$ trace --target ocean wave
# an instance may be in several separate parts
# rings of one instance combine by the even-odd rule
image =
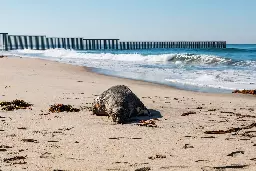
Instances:
[[[213,88],[230,90],[237,89],[251,89],[255,88],[256,82],[256,61],[244,60],[236,60],[219,56],[191,53],[150,54],[128,53],[119,54],[109,53],[97,53],[89,51],[78,51],[59,49],[52,49],[40,51],[41,50],[30,50],[18,50],[5,52],[7,55],[36,58],[40,58],[57,61],[70,64],[90,67],[97,68],[105,73],[105,74],[109,72],[112,75],[141,80],[156,82],[175,86],[176,85],[187,85],[191,86]]]
[[[213,52],[217,52],[232,53],[243,53],[247,52],[248,53],[252,53],[256,52],[256,50],[255,46],[251,46],[253,47],[238,48],[223,48],[223,49],[221,48],[217,49],[219,48],[207,49],[207,51]]]
[[[17,56],[32,57],[46,58],[48,57],[52,58],[65,59],[74,59],[74,58],[86,60],[111,60],[118,61],[141,62],[153,62],[157,63],[162,62],[162,63],[171,62],[178,65],[181,64],[190,64],[201,65],[199,64],[208,65],[216,65],[220,64],[224,65],[243,66],[255,66],[256,61],[251,61],[249,60],[245,61],[241,60],[236,60],[219,56],[210,55],[204,54],[182,53],[161,54],[153,55],[146,55],[135,53],[122,54],[106,53],[93,53],[84,51],[80,51],[60,49],[38,50],[24,49],[26,50],[19,50],[9,51],[9,55]]]

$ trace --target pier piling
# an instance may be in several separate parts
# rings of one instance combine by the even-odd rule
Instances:
[[[0,33],[0,37],[2,38],[2,48],[6,51],[16,49],[29,49],[27,48],[33,49],[40,50],[60,48],[66,49],[83,50],[125,50],[148,49],[155,49],[164,48],[164,49],[175,48],[201,49],[217,48],[219,49],[226,48],[226,41],[163,41],[160,42],[156,41],[127,41],[119,42],[119,39],[86,39],[79,37],[66,38],[64,37],[49,37],[37,35],[31,36],[33,35],[10,35],[7,33]]]

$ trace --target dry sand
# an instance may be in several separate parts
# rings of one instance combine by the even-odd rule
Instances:
[[[256,122],[256,97],[251,95],[202,93],[179,90],[167,86],[106,76],[93,73],[83,67],[75,66],[37,59],[19,58],[0,58],[0,101],[22,99],[33,104],[32,110],[0,111],[0,170],[40,170],[44,171],[53,170],[135,170],[141,168],[155,170],[238,170],[256,170],[256,127],[219,135],[215,134],[205,134],[204,131],[225,130],[236,127],[244,127]],[[155,122],[158,128],[142,127],[138,126],[134,123],[122,125],[113,124],[108,117],[91,116],[91,112],[85,109],[77,113],[49,113],[48,109],[51,104],[59,103],[70,104],[76,107],[90,106],[95,96],[112,86],[120,84],[127,85],[145,104],[159,120]],[[184,116],[180,116],[189,110],[197,113]],[[35,142],[24,142],[23,139],[33,139]]]

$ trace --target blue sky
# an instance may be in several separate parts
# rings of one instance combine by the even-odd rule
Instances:
[[[21,0],[0,0],[0,15],[1,16],[0,32],[7,32],[11,34],[37,34],[51,36],[75,36],[89,38],[119,38],[122,40],[143,40],[147,41],[168,40],[225,40],[229,43],[256,43],[256,0]]]

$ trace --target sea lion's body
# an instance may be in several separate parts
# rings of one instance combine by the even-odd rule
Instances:
[[[136,95],[126,86],[122,85],[117,85],[119,86],[114,86],[105,91],[99,96],[96,98],[93,104],[93,114],[99,115],[103,115],[108,116],[112,118],[114,122],[120,123],[124,123],[128,122],[131,117],[135,117],[141,115],[148,115],[150,114],[146,107],[144,105]]]

